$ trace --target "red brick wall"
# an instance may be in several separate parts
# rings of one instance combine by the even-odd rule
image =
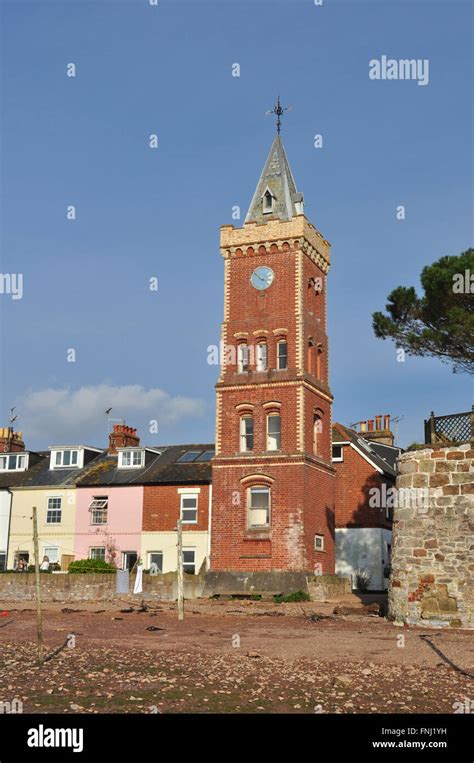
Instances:
[[[182,527],[188,531],[204,531],[208,529],[209,500],[209,485],[188,486],[176,485],[171,486],[165,485],[157,486],[144,486],[143,511],[143,531],[170,531],[176,529],[176,524],[180,517],[180,495],[177,490],[182,487],[200,489],[198,500],[198,524],[186,524]]]
[[[317,562],[321,563],[323,573],[334,573],[334,473],[331,464],[330,402],[325,396],[303,387],[303,376],[297,372],[295,286],[297,282],[296,252],[287,247],[279,251],[272,245],[264,251],[252,253],[237,252],[229,261],[229,319],[227,323],[227,345],[236,345],[239,340],[233,335],[246,332],[247,344],[254,345],[261,331],[267,331],[268,371],[257,373],[254,366],[245,374],[238,374],[235,364],[225,366],[217,389],[221,396],[220,453],[213,463],[213,492],[211,568],[215,570],[259,571],[272,570],[312,570]],[[319,383],[322,392],[328,394],[327,341],[325,333],[325,276],[306,255],[303,262],[303,351],[304,375],[308,378],[307,347],[309,336],[322,345],[324,350]],[[248,528],[247,485],[240,480],[254,474],[267,475],[271,489],[271,527],[257,530]],[[281,453],[266,453],[266,411],[262,405],[275,401],[281,404]],[[252,455],[240,455],[239,422],[242,413],[235,406],[250,403],[254,420],[254,446]],[[276,277],[270,288],[260,293],[250,285],[250,277],[254,269],[262,264],[273,268]],[[276,371],[276,345],[279,337],[273,331],[287,329],[288,367],[287,371]],[[313,457],[313,414],[315,407],[323,411],[321,460]],[[303,450],[298,443],[298,392],[304,390],[305,427]],[[308,285],[310,277],[323,279],[323,293],[316,294]],[[325,551],[314,551],[314,534],[322,534],[325,539]],[[281,386],[283,381],[295,381],[295,385]],[[253,485],[266,483],[256,478]]]
[[[350,527],[383,527],[391,530],[391,521],[387,521],[385,509],[373,508],[369,506],[370,495],[369,490],[374,487],[380,489],[385,481],[388,490],[395,485],[393,481],[382,475],[350,446],[343,446],[344,461],[333,464],[336,469],[336,498],[335,503],[337,528]]]
[[[277,570],[313,570],[316,562],[321,562],[323,574],[334,572],[333,491],[333,474],[317,470],[307,463],[291,464],[284,458],[277,467],[277,459],[272,459],[271,464],[257,463],[249,465],[244,462],[233,464],[227,459],[217,459],[214,468],[211,562],[211,568],[215,570],[237,570],[254,571]],[[274,480],[272,484],[271,529],[247,530],[247,487],[241,483],[241,478],[256,473],[266,475]],[[325,552],[314,552],[314,533],[325,535]]]

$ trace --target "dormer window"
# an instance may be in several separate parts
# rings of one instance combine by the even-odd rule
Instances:
[[[273,211],[273,196],[269,190],[268,188],[264,193],[263,198],[263,213],[269,213]]]
[[[54,456],[54,460],[52,460],[52,468],[69,467],[74,467],[78,466],[79,456],[78,450],[74,449],[65,449],[61,450],[57,450],[52,453],[52,456]]]
[[[25,471],[28,466],[28,454],[22,453],[17,454],[2,454],[0,457],[0,471]]]
[[[119,468],[141,468],[144,464],[144,459],[145,453],[143,449],[126,449],[118,451],[118,464]]]

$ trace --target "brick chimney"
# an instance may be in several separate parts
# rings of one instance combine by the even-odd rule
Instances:
[[[365,422],[361,422],[360,432],[365,439],[384,444],[394,446],[394,436],[390,428],[390,415],[375,415],[375,428],[374,425],[374,419],[367,421],[367,429],[361,425],[366,423]]]
[[[140,443],[140,439],[137,435],[137,430],[124,424],[116,424],[113,426],[113,430],[109,435],[109,441],[108,454],[116,454],[119,448],[128,447],[138,447]]]
[[[0,452],[6,453],[23,452],[25,448],[21,432],[14,432],[13,427],[4,427],[0,429]]]

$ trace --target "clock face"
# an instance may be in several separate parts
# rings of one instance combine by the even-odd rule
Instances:
[[[265,290],[272,284],[275,277],[274,273],[270,267],[264,266],[260,266],[255,269],[252,274],[250,280],[252,286],[258,290]]]

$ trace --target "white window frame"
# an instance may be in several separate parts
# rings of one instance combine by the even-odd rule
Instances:
[[[88,507],[91,514],[91,519],[90,524],[96,526],[94,525],[99,525],[99,526],[107,524],[108,518],[108,503],[109,501],[108,496],[97,496],[99,497],[94,497]],[[94,516],[97,512],[105,512],[105,521],[102,522],[94,521]]]
[[[324,535],[319,534],[315,534],[314,539],[314,550],[322,552],[325,550],[324,545],[325,547],[324,540]],[[320,546],[317,545],[317,541],[320,541]]]
[[[188,565],[193,564],[194,568],[194,572],[192,573],[186,573],[189,574],[196,574],[197,567],[196,566],[196,548],[194,547],[183,547],[182,551],[183,557],[182,556],[183,571],[186,572],[186,568],[185,570],[186,565]],[[184,562],[184,556],[185,552],[191,552],[194,554],[194,558],[193,562]]]
[[[28,467],[29,454],[24,452],[20,452],[16,453],[2,453],[0,456],[0,472],[6,471],[10,472],[17,471],[26,471]],[[11,459],[15,459],[16,463],[15,468],[10,468],[9,463]],[[2,465],[5,463],[5,466]]]
[[[152,563],[152,556],[155,555],[160,555],[161,557],[161,570],[158,571],[159,575],[163,573],[164,555],[162,550],[156,550],[154,551],[150,551],[147,553],[148,561],[148,569],[150,569]]]
[[[49,525],[58,525],[62,523],[62,510],[63,512],[62,496],[58,495],[52,495],[47,497],[46,518],[45,523]],[[48,521],[48,516],[49,512],[59,512],[60,518],[58,522]],[[53,507],[55,508],[50,507],[50,501],[59,501],[59,507]]]
[[[266,418],[267,438],[267,451],[281,451],[281,417],[280,413],[275,412],[273,413],[269,413]],[[278,433],[270,433],[270,419],[279,419],[279,424]],[[275,440],[275,448],[273,445],[273,440]]]
[[[288,370],[288,343],[286,339],[282,339],[277,342],[277,370]],[[280,354],[280,347],[284,345],[286,346],[286,351],[284,356]],[[285,359],[285,364],[283,367],[281,363],[282,357],[286,358]]]
[[[237,369],[238,373],[246,373],[249,368],[249,349],[247,343],[242,342],[237,345]]]
[[[334,448],[340,448],[341,454],[340,452],[340,457],[336,457],[332,454],[332,462],[342,462],[344,461],[343,450],[343,446],[338,444],[333,444],[332,448],[334,452]]]
[[[143,468],[145,461],[145,450],[140,448],[136,449],[118,450],[118,468],[123,469],[134,469]],[[136,455],[139,455],[140,457],[139,463],[133,463]],[[130,464],[124,463],[124,457],[130,458]]]
[[[256,372],[262,372],[267,370],[268,364],[268,346],[266,342],[262,341],[257,343],[256,348]]]
[[[57,546],[43,546],[43,557],[48,556],[50,564],[56,563],[59,564],[60,562],[59,547]],[[56,558],[54,559],[51,558],[51,551],[56,552]]]
[[[180,494],[180,517],[183,524],[198,524],[198,507],[199,497],[197,493],[189,493],[185,494]],[[183,511],[195,511],[195,519],[191,520],[183,518]],[[195,499],[195,508],[187,507],[183,507],[184,500]]]
[[[92,560],[97,560],[95,559],[100,558],[100,560],[106,561],[105,557],[106,551],[106,547],[104,546],[98,546],[94,547],[89,547],[89,553],[88,558]],[[99,557],[93,556],[91,552],[96,551],[98,550],[103,550],[104,554]]]
[[[248,528],[260,528],[270,527],[271,523],[271,488],[266,485],[253,485],[247,489],[247,502],[248,524]],[[258,507],[252,507],[252,497],[253,491],[265,491],[268,496],[268,505],[266,508]],[[266,511],[266,523],[253,524],[251,520],[253,510],[254,511]]]
[[[240,417],[240,452],[252,452],[254,443],[254,425],[253,416],[249,414],[245,414]],[[252,423],[251,428],[252,429],[251,433],[246,431],[246,423],[249,419]],[[248,438],[251,438],[252,442],[252,447],[248,447]]]
[[[65,448],[61,449],[56,449],[51,452],[51,469],[70,468],[78,468],[80,465],[80,456],[78,448]],[[68,464],[64,464],[65,453],[71,453],[71,462]],[[75,464],[73,461],[74,455],[75,453]]]

